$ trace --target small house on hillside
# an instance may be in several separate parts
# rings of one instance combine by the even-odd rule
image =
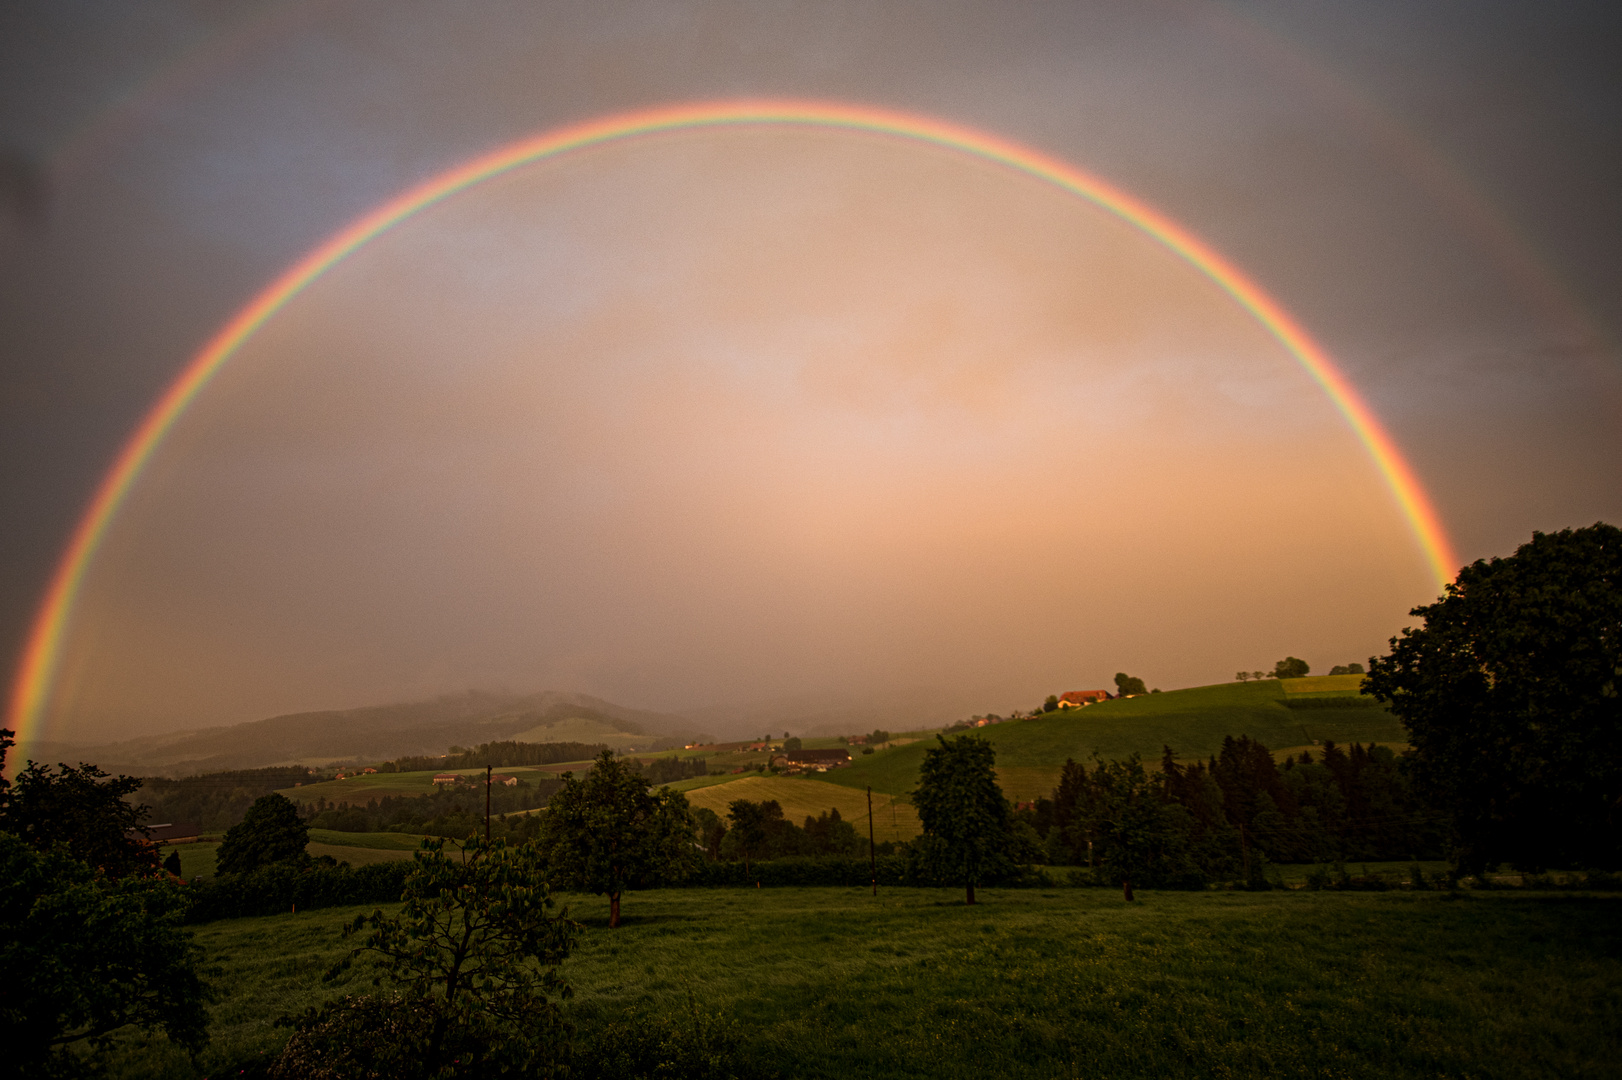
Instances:
[[[432,780],[433,784],[437,785],[442,784],[454,784],[458,782],[462,779],[460,775],[455,773],[441,773],[435,775]]]
[[[1059,708],[1079,708],[1094,703],[1111,699],[1112,695],[1107,690],[1084,690],[1067,692],[1059,696]]]
[[[517,785],[519,779],[515,776],[506,774],[492,774],[489,782],[493,785],[499,785],[512,787]]]
[[[773,755],[770,764],[792,768],[813,769],[821,771],[850,764],[851,757],[847,749],[801,749],[782,751]]]

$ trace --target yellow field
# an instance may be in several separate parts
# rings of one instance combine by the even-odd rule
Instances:
[[[1350,696],[1360,694],[1364,675],[1355,674],[1351,675],[1311,676],[1300,678],[1278,680],[1287,696],[1306,694],[1333,694]]]
[[[805,778],[745,776],[732,781],[687,792],[688,802],[695,807],[705,807],[724,817],[728,806],[733,800],[744,799],[756,802],[775,800],[782,806],[785,817],[801,826],[806,816],[817,816],[834,808],[865,837],[867,830],[867,800],[862,790]],[[911,839],[922,832],[913,806],[876,790],[873,794],[874,834],[878,841]]]

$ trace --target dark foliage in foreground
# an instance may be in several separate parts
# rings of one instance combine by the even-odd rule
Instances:
[[[540,851],[532,843],[513,847],[474,841],[453,858],[444,854],[442,842],[426,843],[414,858],[403,886],[405,905],[396,915],[362,915],[344,929],[345,936],[369,930],[356,949],[326,973],[327,982],[343,976],[360,957],[370,958],[373,985],[388,988],[380,997],[350,996],[290,1020],[296,1029],[272,1074],[286,1080],[310,1077],[475,1078],[507,1076],[541,1078],[556,1075],[568,1058],[568,1032],[557,1001],[571,994],[555,970],[573,947],[579,927],[552,900]]]
[[[38,851],[49,851],[62,844],[72,857],[112,877],[155,873],[159,863],[155,849],[145,841],[145,810],[125,800],[141,787],[141,779],[123,775],[113,777],[92,764],[45,766],[30,760],[12,783],[0,772],[0,830],[14,835]],[[0,729],[0,770],[14,743],[14,732]]]
[[[1511,557],[1481,560],[1462,569],[1439,601],[1412,610],[1424,623],[1392,640],[1390,655],[1374,660],[1364,689],[1386,703],[1411,732],[1415,776],[1437,803],[1448,808],[1460,844],[1456,856],[1460,870],[1471,873],[1506,859],[1524,870],[1622,865],[1622,529],[1598,524],[1548,535],[1537,533]]]
[[[116,1032],[128,1026],[162,1033],[193,1052],[207,1042],[207,989],[200,975],[201,954],[180,922],[187,902],[182,887],[165,877],[110,877],[71,857],[64,845],[39,853],[13,834],[0,832],[0,1033],[9,1066],[28,1076],[71,1076],[92,1068]]]

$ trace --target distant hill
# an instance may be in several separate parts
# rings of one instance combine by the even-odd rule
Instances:
[[[42,744],[24,749],[35,760],[90,761],[109,771],[177,776],[203,772],[294,764],[322,765],[334,762],[385,760],[405,755],[442,754],[452,745],[471,746],[495,740],[604,742],[617,748],[646,750],[710,740],[709,734],[682,717],[623,707],[588,695],[551,691],[530,695],[500,695],[478,692],[446,696],[427,701],[285,715],[242,724],[154,736],[95,746]]]
[[[1303,750],[1328,738],[1343,745],[1354,741],[1404,744],[1408,735],[1398,720],[1383,707],[1360,705],[1299,710],[1286,707],[1286,691],[1277,679],[1245,683],[1228,683],[1121,699],[978,729],[996,748],[1000,783],[1011,799],[1026,800],[1051,792],[1065,758],[1087,763],[1095,750],[1104,758],[1124,758],[1135,752],[1157,765],[1163,746],[1170,745],[1184,761],[1218,753],[1224,735],[1249,735],[1276,751]],[[827,773],[825,780],[900,795],[916,786],[917,772],[924,750],[935,742],[931,739],[855,758],[852,766]],[[1338,693],[1355,693],[1355,685],[1337,686]]]

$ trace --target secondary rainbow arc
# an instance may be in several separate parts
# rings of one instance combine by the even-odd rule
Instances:
[[[1201,271],[1254,317],[1301,365],[1334,404],[1365,448],[1409,524],[1439,586],[1451,581],[1457,562],[1441,521],[1416,475],[1368,405],[1327,354],[1279,304],[1246,275],[1192,233],[1146,203],[1066,162],[991,134],[928,117],[872,107],[808,101],[718,101],[626,112],[552,130],[504,146],[422,182],[360,217],[298,260],[233,316],[201,349],[138,425],[100,483],[57,566],[30,631],[12,689],[7,725],[23,740],[34,737],[54,682],[62,642],[85,574],[118,509],[163,438],[212,377],[261,326],[306,287],[355,250],[411,216],[459,192],[518,167],[614,141],[661,132],[745,126],[795,126],[856,131],[892,136],[958,151],[1045,181],[1092,203],[1141,229]]]

